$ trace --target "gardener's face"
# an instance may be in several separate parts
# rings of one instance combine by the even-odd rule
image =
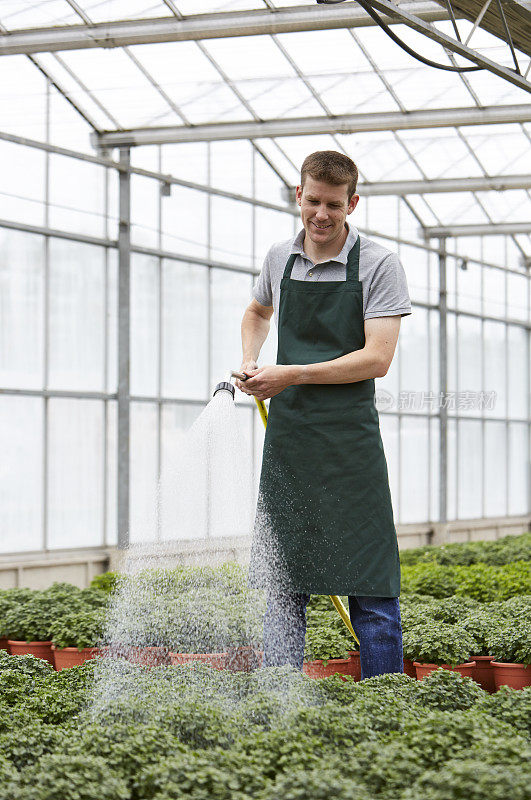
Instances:
[[[349,201],[347,184],[333,185],[313,179],[311,176],[307,176],[304,187],[297,186],[296,193],[297,202],[301,209],[301,216],[306,234],[314,244],[319,246],[328,245],[343,235],[346,216],[352,213],[360,197],[355,194]]]

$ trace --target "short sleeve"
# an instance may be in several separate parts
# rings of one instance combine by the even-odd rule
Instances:
[[[369,288],[364,315],[365,319],[383,316],[401,315],[402,316],[411,314],[411,303],[408,290],[406,277],[404,269],[396,253],[389,253],[382,260],[376,268]]]
[[[264,260],[261,272],[253,288],[253,296],[261,305],[268,306],[272,306],[273,302],[271,276],[271,248],[267,254]]]

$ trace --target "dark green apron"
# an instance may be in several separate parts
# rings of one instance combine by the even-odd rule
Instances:
[[[374,378],[347,384],[317,384],[290,386],[271,399],[265,441],[257,513],[251,555],[250,580],[251,586],[303,593],[395,597],[400,594],[400,566],[385,457],[374,400]],[[306,364],[332,360],[365,346],[362,285],[359,280],[359,237],[349,253],[345,281],[306,282],[290,279],[296,255],[289,256],[281,283],[279,315],[277,364]]]

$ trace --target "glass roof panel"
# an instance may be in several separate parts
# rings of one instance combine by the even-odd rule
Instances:
[[[44,77],[27,58],[21,55],[0,57],[0,130],[5,132],[43,141],[46,137],[46,81]]]
[[[309,79],[312,85],[332,114],[367,113],[385,111],[399,111],[399,106],[387,90],[380,77],[372,71],[366,72],[358,72],[354,75],[337,73],[333,75],[308,75]]]
[[[182,15],[191,15],[207,13],[235,11],[240,10],[263,9],[264,7],[262,0],[178,0],[174,4]]]
[[[339,150],[337,143],[332,136],[326,135],[316,135],[312,136],[292,136],[283,138],[278,140],[278,144],[286,155],[292,162],[296,170],[298,175],[304,158],[309,154],[318,150]]]
[[[489,221],[487,215],[481,208],[475,199],[473,194],[468,192],[461,192],[459,193],[431,194],[427,197],[427,201],[434,212],[446,224],[483,224]]]
[[[508,190],[501,192],[476,192],[477,196],[481,203],[492,218],[500,222],[517,220],[522,221],[528,221],[529,213],[529,203],[530,199],[528,193],[524,190]]]
[[[35,58],[50,77],[56,81],[63,91],[77,106],[85,112],[98,129],[113,129],[115,125],[110,109],[108,109],[108,115],[90,96],[68,72],[62,65],[55,55],[50,53],[44,53]],[[27,65],[32,66],[28,60]],[[1,64],[3,59],[0,59]]]
[[[42,27],[49,27],[61,24],[74,24],[79,21],[79,17],[72,9],[65,0],[45,0],[30,2],[26,0],[2,0],[0,7],[0,22],[8,30],[24,29]]]
[[[220,121],[235,121],[252,120],[252,116],[244,107],[230,88],[223,81],[216,84],[206,84],[199,87],[197,92],[192,88],[190,98],[185,102],[180,104],[181,109],[192,124],[196,124]]]
[[[189,122],[197,124],[203,122],[214,121],[218,118],[241,120],[252,118],[233,92],[220,76],[218,71],[194,42],[155,44],[130,48],[131,52],[184,115]]]
[[[485,168],[488,174],[494,175],[501,174],[516,174],[531,173],[531,143],[522,129],[518,124],[510,125],[468,126],[461,129],[470,145]]]
[[[291,78],[297,74],[270,36],[253,36],[210,40],[204,44],[205,48],[232,80],[242,80],[259,79],[275,77],[280,78],[284,77]]]
[[[300,32],[279,35],[278,39],[288,52],[302,72],[308,75],[324,75],[332,73],[351,74],[360,71],[364,72],[371,71],[370,64],[350,34],[345,30],[324,30],[320,31]]]
[[[152,124],[161,124],[161,118],[178,124],[181,120],[147,78],[121,48],[111,50],[84,50],[62,53],[62,59],[82,81],[96,99],[109,109],[123,128],[137,127]]]
[[[411,130],[400,131],[400,137],[423,170],[429,179],[448,177],[478,176],[482,175],[483,171],[463,141],[454,129],[447,128],[439,129]]]
[[[273,165],[277,168],[279,172],[286,180],[291,185],[297,185],[300,178],[300,174],[297,168],[287,156],[274,139],[256,139],[255,141],[261,150]]]
[[[114,20],[146,18],[146,19],[172,15],[170,9],[160,0],[82,0],[79,4],[91,21],[96,23]]]
[[[241,94],[249,103],[257,115],[263,119],[289,117],[320,116],[324,113],[322,105],[312,96],[310,91],[300,79],[292,79],[290,80],[256,80],[235,82],[236,87]]]
[[[339,140],[358,167],[361,175],[369,181],[415,180],[423,177],[420,171],[411,160],[400,143],[390,132],[372,132],[363,134],[359,133],[339,136]]]

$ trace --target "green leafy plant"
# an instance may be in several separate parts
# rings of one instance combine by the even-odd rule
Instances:
[[[531,664],[531,621],[529,620],[519,620],[502,625],[491,631],[486,638],[487,644],[490,651],[496,661],[511,663],[517,663],[525,665]]]
[[[404,632],[403,639],[404,657],[421,663],[448,664],[453,666],[468,661],[474,647],[474,641],[470,634],[462,627],[435,621],[427,621],[423,627],[416,627]]]
[[[21,776],[20,787],[13,792],[7,792],[4,800],[77,800],[130,800],[130,792],[126,782],[114,774],[103,759],[92,756],[80,755],[73,756],[60,754],[49,754],[43,756],[38,762],[24,770]]]
[[[189,753],[159,761],[141,772],[136,782],[137,792],[142,799],[161,798],[180,800],[185,797],[195,800],[252,800],[265,786],[265,779],[257,770],[252,758],[246,754],[216,749],[208,752]]]
[[[95,576],[92,580],[90,586],[93,588],[98,589],[108,594],[114,593],[121,578],[120,573],[109,571]]]
[[[404,591],[413,593],[424,594],[439,598],[448,597],[455,594],[457,585],[455,578],[455,568],[440,565],[436,563],[426,563],[403,567],[402,572],[402,583]]]
[[[531,532],[516,536],[508,536],[492,542],[483,541],[453,544],[447,544],[439,546],[428,546],[400,551],[401,564],[405,566],[432,562],[445,565],[461,565],[465,566],[480,562],[495,565],[507,564],[516,561],[531,561]]]
[[[531,687],[527,687],[521,690],[515,690],[507,686],[501,686],[497,692],[485,695],[477,706],[478,710],[503,721],[531,739]]]
[[[491,800],[528,800],[529,795],[528,791],[531,780],[531,771],[528,767],[500,764],[486,764],[480,760],[455,760],[447,761],[444,768],[444,780],[441,780],[441,773],[438,769],[425,772],[410,789],[401,796],[401,800],[416,800],[420,798],[428,800],[483,800],[487,797]]]
[[[308,615],[305,650],[305,661],[320,659],[324,660],[348,658],[348,652],[356,649],[355,641],[335,610],[323,612],[314,612]]]
[[[15,611],[30,600],[34,596],[35,592],[29,589],[23,588],[17,589],[3,590],[0,591],[0,638],[10,638],[9,625],[9,618],[10,612]]]
[[[102,610],[75,610],[70,613],[62,615],[51,623],[50,634],[53,642],[57,648],[76,647],[79,651],[89,647],[95,647],[101,639],[105,618]]]
[[[424,706],[450,711],[464,710],[472,707],[486,695],[483,689],[472,679],[447,670],[436,670],[420,681],[416,694],[417,702]]]
[[[64,604],[43,593],[35,593],[25,602],[13,604],[5,614],[5,629],[9,639],[24,641],[49,641],[52,622],[62,613],[65,608]]]

